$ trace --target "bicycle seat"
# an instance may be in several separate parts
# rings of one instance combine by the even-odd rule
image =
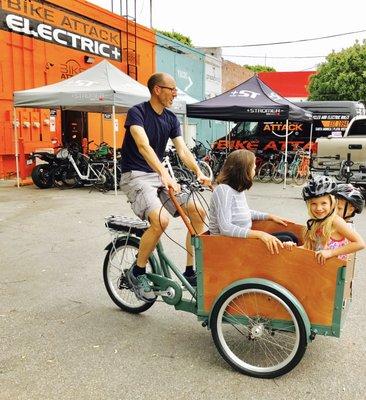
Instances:
[[[114,231],[125,232],[134,234],[140,237],[149,226],[148,221],[124,216],[116,216],[112,215],[105,217],[105,225],[109,230]]]

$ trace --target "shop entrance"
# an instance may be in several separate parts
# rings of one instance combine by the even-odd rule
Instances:
[[[82,146],[82,138],[88,138],[88,120],[86,112],[72,111],[62,111],[61,115],[62,131],[62,143],[65,145],[71,142],[75,142]]]

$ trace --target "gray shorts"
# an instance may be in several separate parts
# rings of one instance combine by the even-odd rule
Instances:
[[[151,211],[162,208],[162,204],[170,214],[175,217],[179,215],[166,190],[164,189],[158,193],[158,189],[162,187],[162,183],[159,175],[155,172],[149,173],[135,170],[129,172],[123,173],[121,177],[120,186],[122,192],[127,195],[128,201],[131,205],[132,209],[137,216],[142,219],[147,219],[147,218]],[[180,205],[186,204],[189,198],[189,193],[185,192],[180,192],[176,197]]]

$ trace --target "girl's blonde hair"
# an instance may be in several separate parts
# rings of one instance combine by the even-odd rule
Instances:
[[[331,211],[329,216],[323,220],[318,220],[311,211],[310,203],[312,199],[307,200],[306,202],[308,213],[311,218],[308,222],[308,226],[305,230],[304,237],[304,248],[312,250],[316,250],[317,245],[321,245],[324,249],[331,236],[332,230],[333,222],[336,216],[336,211],[337,200],[333,195],[329,194],[328,195],[331,201]]]

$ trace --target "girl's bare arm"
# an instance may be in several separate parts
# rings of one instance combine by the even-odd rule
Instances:
[[[336,217],[333,223],[334,231],[338,232],[341,236],[346,238],[349,243],[339,248],[331,250],[331,257],[336,257],[343,254],[350,254],[356,252],[365,248],[365,243],[361,236],[358,233],[351,229],[343,219],[339,217]]]

